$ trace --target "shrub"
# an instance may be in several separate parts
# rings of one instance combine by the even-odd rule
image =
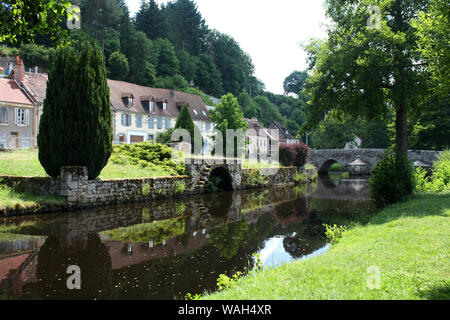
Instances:
[[[127,145],[114,146],[112,155],[110,159],[111,163],[120,164],[138,165],[144,168],[155,167],[159,167],[168,171],[173,175],[184,174],[185,170],[184,164],[180,161],[174,161],[178,159],[172,159],[172,149],[165,145],[157,143],[150,144],[149,141],[132,145],[125,144]]]
[[[333,225],[323,224],[325,228],[326,229],[325,234],[328,240],[330,240],[331,244],[333,244],[337,243],[342,236],[347,230],[348,229],[344,226],[338,226],[335,224]]]
[[[260,170],[256,169],[251,169],[250,172],[247,182],[247,185],[254,187],[263,186],[268,184],[268,180],[267,176],[263,176]]]
[[[310,149],[307,145],[303,143],[289,144],[282,143],[279,147],[279,159],[281,164],[285,166],[295,166],[299,168],[303,167],[309,159],[310,155]]]
[[[294,153],[293,165],[299,168],[303,167],[309,159],[310,157],[310,148],[304,143],[299,143],[295,144],[292,144],[291,147],[293,149]]]
[[[439,193],[450,192],[450,150],[442,152],[439,156],[437,161],[433,164],[433,172],[431,177],[427,177],[427,172],[422,168],[418,168],[416,171],[416,182],[417,180],[416,191],[419,192],[425,192]]]
[[[282,165],[287,166],[292,166],[293,161],[294,157],[293,151],[288,144],[282,143],[281,143],[279,147],[279,160]]]
[[[375,169],[369,181],[369,190],[371,198],[374,199],[377,206],[382,207],[397,202],[406,196],[411,195],[415,188],[416,182],[413,166],[406,156],[389,151],[384,156],[375,168]]]
[[[107,84],[105,64],[103,54],[99,48],[84,43],[79,51],[72,47],[60,48],[57,52],[49,76],[43,113],[41,118],[38,137],[39,155],[39,160],[46,172],[53,177],[58,177],[62,166],[87,166],[89,179],[95,179],[100,173],[107,163],[112,151],[112,115],[110,105],[110,92]]]
[[[302,173],[298,172],[296,172],[293,178],[293,179],[295,183],[295,184],[299,184],[307,180],[306,176]]]

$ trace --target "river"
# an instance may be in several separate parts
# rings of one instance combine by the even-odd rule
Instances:
[[[183,299],[187,293],[194,294],[217,290],[216,280],[220,274],[230,275],[252,269],[258,261],[269,268],[297,259],[305,259],[325,253],[329,249],[323,224],[345,225],[354,222],[366,222],[374,210],[369,199],[366,178],[346,179],[324,176],[315,184],[296,187],[274,187],[263,189],[220,193],[140,204],[115,206],[85,211],[0,219],[0,299]],[[67,272],[68,266],[78,266],[81,278],[81,289],[68,289],[67,280],[72,274]]]

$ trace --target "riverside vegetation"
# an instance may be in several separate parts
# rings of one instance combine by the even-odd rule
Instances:
[[[294,261],[269,270],[259,271],[251,276],[234,279],[230,285],[214,294],[206,293],[201,299],[224,299],[228,300],[241,299],[450,299],[450,287],[448,262],[450,258],[448,249],[450,242],[448,237],[450,209],[450,151],[443,151],[434,165],[431,177],[427,177],[422,169],[417,170],[414,179],[416,194],[383,209],[369,220],[367,224],[353,224],[349,227],[333,225],[326,226],[327,235],[331,243],[331,248],[327,253],[321,256],[301,261]],[[372,287],[368,285],[372,275],[371,271],[374,267],[380,271],[379,287]]]

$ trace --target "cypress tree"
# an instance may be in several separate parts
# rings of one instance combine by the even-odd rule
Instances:
[[[44,109],[40,122],[38,138],[39,154],[39,159],[47,174],[56,178],[60,173],[61,166],[87,166],[89,179],[95,179],[107,163],[112,151],[112,114],[110,108],[110,95],[107,83],[104,57],[100,49],[89,44],[82,44],[80,50],[70,47],[58,49],[48,79],[46,98],[44,102]]]
[[[183,129],[187,130],[190,134],[191,135],[191,139],[192,153],[194,150],[194,143],[195,131],[200,137],[201,135],[199,128],[193,123],[192,119],[186,103],[181,110],[176,123],[175,128],[176,129]],[[203,141],[202,139],[202,143],[203,145]]]

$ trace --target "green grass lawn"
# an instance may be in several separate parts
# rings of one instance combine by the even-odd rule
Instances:
[[[0,175],[34,176],[41,177],[47,176],[46,172],[39,162],[38,157],[37,150],[20,150],[12,152],[0,152]],[[155,167],[149,168],[143,168],[139,166],[129,165],[122,165],[114,164],[110,162],[102,171],[99,177],[101,179],[133,178],[148,177],[171,176],[170,172],[162,168]]]
[[[6,186],[0,184],[0,209],[11,208],[15,208],[17,205],[21,208],[34,208],[40,205],[54,205],[66,203],[66,199],[64,197],[54,196],[46,196],[34,195],[29,193],[23,192],[18,192],[13,189]]]
[[[355,227],[345,233],[338,243],[334,244],[328,252],[321,256],[301,261],[291,262],[270,270],[261,271],[252,276],[248,276],[239,280],[237,285],[216,293],[201,297],[205,299],[339,299],[450,299],[450,219],[450,194],[442,195],[419,195],[407,201],[384,209],[371,219],[368,225]],[[370,266],[376,266],[380,273],[380,288],[368,288],[368,284],[375,274],[368,271]]]

